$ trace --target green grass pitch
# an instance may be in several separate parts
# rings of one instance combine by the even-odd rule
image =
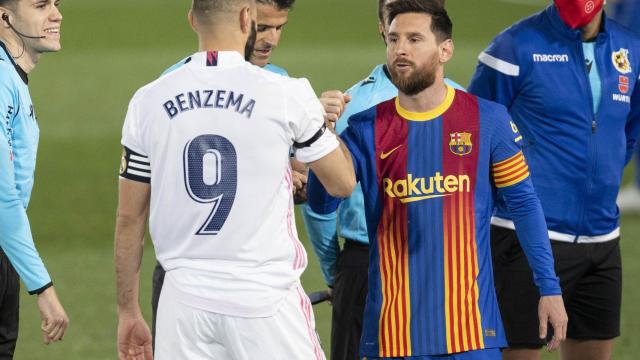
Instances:
[[[115,282],[113,263],[113,235],[120,150],[120,131],[129,100],[136,89],[153,80],[163,69],[196,50],[197,42],[185,19],[190,0],[90,0],[62,1],[64,20],[62,32],[64,50],[60,53],[45,56],[31,78],[32,94],[41,129],[41,137],[36,182],[29,213],[38,248],[51,273],[62,301],[71,319],[70,329],[63,343],[44,346],[41,341],[38,310],[34,298],[23,293],[21,308],[21,330],[15,359],[116,359],[116,329]],[[368,74],[374,65],[385,61],[384,47],[377,33],[376,0],[298,0],[280,46],[276,51],[273,62],[287,69],[291,75],[308,77],[318,93],[328,89],[345,89]],[[499,31],[518,19],[534,12],[550,2],[543,0],[449,0],[447,4],[454,22],[456,53],[446,75],[466,86],[475,67],[477,55]],[[615,359],[633,359],[640,353],[640,343],[634,338],[640,328],[640,290],[636,280],[640,275],[640,224],[637,217],[623,217],[623,243],[624,281],[622,336],[616,343]],[[150,286],[154,257],[152,248],[148,241],[141,276],[141,302],[146,316],[150,315]],[[307,291],[322,289],[324,285],[313,251],[308,247],[310,263],[302,279]],[[330,306],[324,304],[316,307],[317,328],[327,353],[329,348]],[[307,243],[303,228],[298,221],[301,238]]]

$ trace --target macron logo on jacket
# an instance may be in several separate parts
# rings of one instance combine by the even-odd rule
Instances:
[[[556,63],[554,62],[568,63],[569,61],[569,56],[566,54],[533,54],[533,61],[536,62],[547,62]]]

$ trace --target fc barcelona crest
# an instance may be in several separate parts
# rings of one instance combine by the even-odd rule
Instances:
[[[459,156],[463,156],[469,154],[472,150],[473,145],[471,139],[472,134],[468,132],[456,132],[454,133],[450,133],[450,137],[449,147],[452,153]]]

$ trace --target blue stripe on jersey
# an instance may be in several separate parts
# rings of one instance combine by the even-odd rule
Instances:
[[[413,353],[418,354],[428,353],[433,354],[446,350],[445,325],[444,313],[438,310],[443,308],[437,305],[444,303],[444,247],[442,241],[424,241],[424,237],[431,239],[443,239],[443,224],[441,220],[443,211],[443,201],[439,197],[415,203],[409,204],[410,238],[410,253],[419,255],[411,257],[415,259],[431,259],[435,261],[421,262],[414,261],[410,263],[411,299],[424,299],[425,301],[411,301],[412,322],[411,327]],[[436,172],[442,173],[442,117],[424,122],[410,122],[409,135],[408,173],[412,173],[414,178],[428,178],[434,176]],[[430,154],[429,159],[439,159],[439,161],[425,161],[424,153]],[[422,335],[425,330],[430,332],[428,338]],[[431,325],[425,328],[424,321],[428,321]],[[425,226],[425,220],[433,223]]]

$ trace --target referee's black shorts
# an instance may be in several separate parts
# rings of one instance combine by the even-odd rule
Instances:
[[[333,300],[331,344],[331,360],[359,360],[359,348],[362,331],[364,310],[368,286],[368,267],[369,245],[350,240],[346,240],[336,264],[333,292]]]
[[[19,277],[3,250],[0,248],[0,359],[12,359],[14,354],[18,336],[19,324],[19,302],[20,284]]]
[[[619,238],[601,243],[571,243],[550,241],[555,261],[555,269],[560,279],[568,320],[567,338],[579,340],[603,340],[617,337],[620,333],[620,317],[622,278]],[[509,346],[516,348],[537,348],[546,344],[546,340],[538,339],[538,310],[539,292],[533,281],[532,272],[514,230],[491,226],[491,243],[496,291]]]

